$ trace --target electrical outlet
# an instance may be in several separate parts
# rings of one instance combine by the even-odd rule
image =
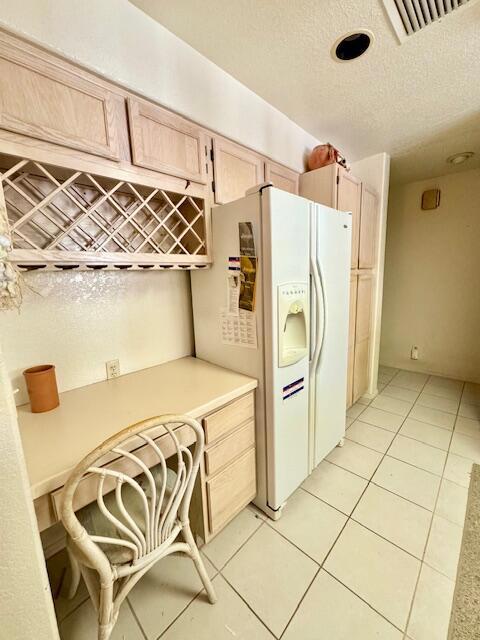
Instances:
[[[115,360],[107,361],[106,364],[107,379],[117,378],[120,374],[120,364],[118,359],[113,359]]]
[[[411,350],[411,354],[410,356],[412,360],[418,360],[419,353],[418,352],[418,347],[416,346],[412,346]]]

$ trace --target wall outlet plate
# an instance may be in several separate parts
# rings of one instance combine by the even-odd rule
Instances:
[[[117,378],[120,374],[120,364],[118,359],[114,359],[106,362],[106,367],[107,379]]]

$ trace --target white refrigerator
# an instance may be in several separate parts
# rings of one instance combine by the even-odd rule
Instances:
[[[213,265],[209,270],[191,272],[196,357],[257,378],[256,413],[257,506],[273,519],[279,518],[285,502],[312,470],[344,436],[347,368],[351,216],[331,209],[269,186],[263,186],[241,199],[212,209]]]

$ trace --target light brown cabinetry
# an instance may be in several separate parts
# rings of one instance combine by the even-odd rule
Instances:
[[[213,154],[215,202],[220,205],[243,197],[248,189],[264,181],[264,159],[252,151],[225,139],[216,137],[213,141]]]
[[[355,323],[355,344],[353,374],[353,393],[352,402],[356,402],[367,390],[369,381],[369,361],[371,330],[372,304],[374,277],[372,273],[363,273],[357,276],[356,320]]]
[[[0,128],[9,131],[115,160],[119,158],[118,132],[113,94],[101,86],[79,75],[39,57],[30,55],[20,50],[9,47],[6,42],[0,41]]]
[[[255,430],[254,413],[254,393],[250,393],[204,418],[203,423],[207,443],[205,451],[205,488],[207,507],[207,516],[202,537],[206,542],[221,529],[243,508],[256,496]]]
[[[350,211],[352,214],[352,236],[351,269],[357,268],[358,264],[359,248],[361,192],[361,182],[342,168],[339,168],[338,172],[337,195],[336,205],[334,207],[341,211]]]
[[[272,183],[274,187],[281,189],[294,194],[298,194],[298,190],[299,174],[291,169],[270,161],[265,162],[265,181]]]
[[[352,237],[350,303],[350,320],[348,354],[347,405],[348,407],[367,391],[369,383],[369,363],[374,275],[373,271],[376,266],[376,242],[378,219],[378,199],[374,190],[337,164],[333,164],[301,175],[299,185],[300,195],[339,210],[352,212]]]
[[[350,292],[349,315],[348,363],[347,376],[347,406],[350,406],[353,402],[353,380],[354,368],[355,346],[355,331],[357,300],[357,287],[358,277],[353,273],[350,278]]]
[[[358,267],[361,194],[362,182],[338,164],[332,164],[319,169],[300,175],[300,195],[312,200],[341,211],[348,211],[352,213],[352,248],[351,269]]]
[[[378,200],[376,192],[367,185],[362,184],[361,207],[361,216],[359,242],[358,269],[372,269],[375,267],[376,253],[376,245],[378,218]]]
[[[207,150],[205,133],[201,128],[174,114],[156,105],[140,99],[129,97],[128,102],[128,109],[133,163],[139,166],[200,183],[206,183],[206,162]]]
[[[256,493],[255,462],[255,449],[251,448],[224,470],[207,481],[208,514],[210,534],[215,534],[222,528],[245,506],[252,500]]]

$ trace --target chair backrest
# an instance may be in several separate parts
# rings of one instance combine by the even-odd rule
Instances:
[[[165,543],[175,534],[179,523],[185,523],[188,519],[189,506],[195,481],[204,447],[204,433],[200,424],[188,416],[168,414],[143,421],[126,428],[104,442],[89,454],[75,467],[64,486],[61,508],[61,519],[68,533],[94,566],[100,565],[106,570],[108,561],[105,550],[110,548],[123,549],[134,563],[140,560]],[[96,482],[96,504],[107,525],[107,535],[98,535],[86,530],[75,511],[75,495],[80,484]],[[192,452],[180,439],[188,444],[194,444]]]

